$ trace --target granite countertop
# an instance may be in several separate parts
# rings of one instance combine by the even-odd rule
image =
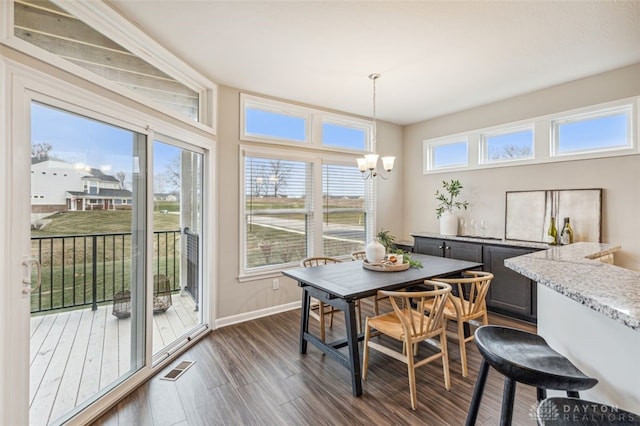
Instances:
[[[616,252],[620,249],[619,245],[579,242],[565,246],[551,247],[546,250],[511,258],[505,260],[505,266],[610,318],[640,332],[640,271],[635,271],[604,263],[594,259]]]
[[[549,245],[545,243],[514,240],[508,240],[491,237],[469,236],[460,236],[442,235],[437,233],[427,232],[417,232],[410,234],[414,237],[419,237],[443,239],[449,240],[470,242],[482,244],[502,245],[507,246],[542,249],[548,249]]]

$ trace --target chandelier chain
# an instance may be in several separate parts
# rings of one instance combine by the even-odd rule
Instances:
[[[377,143],[377,135],[376,112],[376,80],[381,76],[378,74],[373,74],[369,75],[369,77],[373,82],[373,144],[374,150]]]

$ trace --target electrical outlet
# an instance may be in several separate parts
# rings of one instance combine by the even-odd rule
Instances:
[[[272,282],[272,286],[273,290],[278,290],[280,285],[279,280],[278,278],[274,278]]]

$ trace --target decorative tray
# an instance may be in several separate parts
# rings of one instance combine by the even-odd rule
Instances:
[[[388,261],[384,261],[380,263],[369,263],[366,259],[362,261],[362,266],[366,269],[375,271],[388,272],[396,272],[403,271],[409,269],[410,265],[409,263],[395,264]]]

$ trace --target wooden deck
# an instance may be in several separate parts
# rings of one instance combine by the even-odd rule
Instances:
[[[45,425],[65,414],[130,370],[131,350],[131,319],[117,319],[111,313],[112,305],[105,305],[95,311],[84,309],[33,316],[31,320],[30,361],[30,416],[32,425]],[[153,353],[155,354],[199,323],[199,313],[194,310],[195,304],[188,295],[174,294],[172,298],[173,304],[165,313],[153,315]]]

